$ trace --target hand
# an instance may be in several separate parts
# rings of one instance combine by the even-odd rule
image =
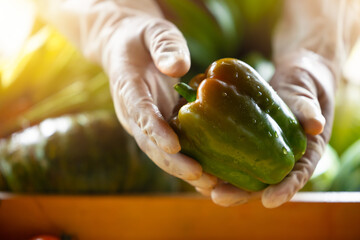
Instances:
[[[167,122],[178,99],[178,95],[172,87],[179,80],[173,77],[179,77],[185,74],[190,68],[190,60],[189,51],[185,40],[179,30],[172,24],[158,16],[151,16],[151,11],[146,14],[136,14],[123,20],[127,24],[122,24],[114,30],[106,46],[102,63],[109,76],[114,105],[119,120],[124,127],[135,139],[142,151],[146,153],[152,161],[162,169],[170,174],[187,181],[192,185],[210,188],[216,184],[216,178],[202,172],[202,168],[198,162],[189,157],[179,153],[181,147],[177,136]],[[135,3],[131,3],[134,8]]]
[[[279,183],[268,187],[262,191],[258,192],[247,192],[239,189],[227,183],[221,182],[212,190],[206,189],[199,189],[197,190],[205,195],[210,195],[214,202],[223,206],[230,206],[240,204],[261,198],[263,205],[268,208],[272,208],[277,207],[291,199],[295,193],[301,189],[311,176],[316,166],[324,151],[326,144],[330,137],[332,125],[334,109],[334,77],[324,59],[313,53],[305,51],[301,51],[285,58],[277,62],[276,71],[270,83],[280,96],[287,104],[298,119],[306,132],[308,139],[307,149],[305,155],[297,161],[292,171]]]
[[[180,153],[180,144],[177,136],[167,122],[177,101],[178,95],[173,89],[173,85],[179,80],[175,78],[181,76],[187,72],[190,66],[189,52],[185,41],[182,35],[174,25],[161,18],[143,14],[137,14],[121,21],[125,22],[115,29],[110,39],[107,43],[106,61],[103,65],[109,76],[114,105],[119,120],[124,127],[135,139],[139,146],[155,164],[170,174],[185,180],[199,180],[202,175],[202,168],[196,161]]]
[[[185,180],[196,186],[213,187],[216,183],[216,179],[202,172],[200,164],[191,158],[180,153],[180,144],[177,136],[167,122],[178,99],[178,95],[173,88],[179,77],[185,74],[190,69],[190,60],[189,51],[185,39],[177,28],[171,23],[165,20],[157,4],[152,0],[124,0],[120,1],[106,0],[99,1],[95,0],[56,0],[50,1],[38,0],[40,11],[46,19],[64,33],[82,52],[89,59],[101,65],[109,77],[111,91],[116,112],[119,120],[123,126],[135,139],[141,149],[161,168],[170,174]]]

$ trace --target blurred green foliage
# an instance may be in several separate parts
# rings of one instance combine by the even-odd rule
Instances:
[[[166,17],[176,24],[184,35],[188,43],[192,59],[192,67],[189,73],[184,79],[185,82],[198,73],[203,72],[210,63],[218,59],[226,57],[242,58],[251,52],[256,52],[262,55],[267,59],[271,59],[271,37],[282,7],[282,0],[269,0],[265,1],[259,0],[204,0],[200,1],[192,0],[158,0],[166,10]]]
[[[59,116],[63,114],[99,109],[112,109],[112,104],[109,89],[108,79],[100,67],[89,62],[82,56],[78,50],[74,47],[58,32],[53,28],[38,21],[34,28],[33,34],[28,38],[20,52],[15,58],[0,67],[0,138],[8,135],[24,127],[30,126],[39,122],[44,119],[51,117]]]
[[[330,144],[335,148],[339,155],[342,155],[347,148],[357,140],[360,138],[360,86],[350,83],[344,83],[339,85],[337,91],[335,109],[335,113],[333,126],[331,139],[330,140]]]
[[[329,145],[327,145],[324,153],[318,164],[315,169],[314,173],[310,179],[303,188],[302,191],[329,191],[334,180],[339,171],[340,167],[340,162],[339,157],[336,151]]]
[[[341,156],[341,164],[340,169],[332,185],[331,190],[336,191],[360,191],[360,137],[358,140],[351,145],[351,146],[347,148]]]

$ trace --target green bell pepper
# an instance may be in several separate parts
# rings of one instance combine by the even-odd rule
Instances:
[[[170,123],[178,135],[183,153],[192,157],[200,163],[205,171],[218,177],[242,189],[249,191],[257,191],[263,189],[269,184],[275,184],[281,181],[292,169],[296,161],[304,154],[306,147],[306,136],[298,121],[288,107],[270,86],[255,70],[245,63],[237,59],[225,58],[214,62],[208,68],[204,74],[200,74],[191,80],[189,84],[180,83],[175,86],[176,90],[190,102],[179,108],[178,115],[171,119]]]

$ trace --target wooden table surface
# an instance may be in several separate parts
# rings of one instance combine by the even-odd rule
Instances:
[[[39,195],[28,196],[0,194],[0,240],[27,239],[33,235],[46,233],[59,234],[63,232],[76,236],[79,240],[134,239],[296,239],[360,239],[360,192],[352,193],[298,193],[291,201],[276,209],[266,209],[258,202],[253,202],[243,205],[225,208],[215,205],[209,200],[196,195],[138,196],[49,196]]]

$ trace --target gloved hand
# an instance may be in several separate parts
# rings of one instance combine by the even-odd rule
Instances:
[[[295,193],[302,188],[311,176],[324,151],[325,146],[330,137],[334,111],[334,98],[335,86],[341,74],[342,68],[348,54],[360,33],[360,22],[358,17],[360,13],[360,2],[351,0],[342,1],[330,0],[320,0],[314,1],[310,0],[296,1],[286,0],[283,8],[284,12],[274,37],[274,55],[276,71],[270,83],[291,109],[299,120],[308,135],[308,143],[305,155],[295,164],[294,168],[283,181],[278,184],[269,186],[263,191],[250,193],[236,188],[229,184],[220,181],[214,189],[198,189],[198,191],[206,195],[210,195],[215,203],[224,206],[229,206],[243,203],[261,198],[263,205],[269,208],[277,207],[290,200]]]
[[[290,175],[281,183],[267,188],[264,192],[248,193],[220,181],[214,190],[217,179],[210,175],[203,173],[200,165],[192,159],[179,153],[180,145],[175,134],[165,121],[175,103],[175,99],[172,85],[175,80],[170,77],[179,77],[189,69],[189,55],[184,39],[174,26],[163,19],[154,2],[149,0],[95,1],[84,1],[36,0],[51,3],[51,7],[47,7],[47,18],[79,46],[87,57],[101,64],[109,75],[114,102],[119,119],[129,133],[133,135],[144,152],[148,154],[153,161],[166,171],[189,182],[205,195],[211,195],[214,202],[225,206],[248,201],[261,195],[265,206],[274,207],[286,201],[306,182],[322,153],[328,134],[326,125],[322,135],[309,136],[309,150]],[[332,112],[327,110],[327,100],[318,99],[320,88],[323,77],[334,77],[330,70],[326,70],[326,62],[314,55],[306,57],[298,55],[299,59],[307,59],[320,65],[323,70],[313,72],[297,62],[285,65],[278,64],[277,72],[272,82],[282,97],[290,93],[309,94],[301,100],[291,99],[286,100],[298,117],[308,133],[315,134],[321,132],[326,118],[327,123],[332,122]],[[288,34],[289,38],[281,37],[284,41],[279,45],[293,47],[282,52],[295,53],[304,48],[320,54],[325,59],[329,59],[333,66],[340,66],[340,63],[333,64],[338,57],[333,49],[339,49],[337,43],[317,41],[325,35],[318,34],[316,39],[309,37],[317,31],[305,31],[305,37],[297,39],[299,33],[304,33],[304,26],[310,25],[319,14],[312,0],[306,1],[288,1],[294,4],[303,4],[309,7],[306,14],[299,7],[285,8],[292,10],[288,16],[297,16],[308,21],[301,21],[296,27],[293,21],[285,21],[291,25],[283,33]],[[319,29],[331,30],[328,35],[334,34],[334,26],[343,27],[335,22],[328,23],[326,15],[325,22],[329,27],[327,28],[320,24],[315,26]],[[328,18],[338,20],[336,9],[342,9],[335,4],[331,11],[324,11],[320,13],[333,15]],[[318,5],[330,6],[327,1],[315,1]],[[346,26],[354,26],[347,21]],[[318,46],[325,46],[319,51]],[[329,53],[335,56],[324,56]],[[311,80],[308,85],[305,79]],[[355,14],[346,16],[359,16]]]
[[[177,81],[174,77],[180,76],[188,71],[190,63],[189,54],[186,43],[181,34],[173,25],[162,19],[141,13],[125,19],[126,23],[114,29],[103,54],[104,58],[102,64],[108,74],[116,113],[121,123],[128,132],[133,135],[140,148],[162,169],[175,176],[189,180],[196,179],[201,176],[201,167],[196,161],[179,153],[180,145],[177,136],[165,120],[170,117],[173,108],[177,100],[177,95],[173,90],[173,86]]]
[[[200,164],[194,160],[180,153],[180,144],[177,136],[167,122],[178,99],[178,95],[172,87],[178,81],[177,77],[184,75],[190,69],[190,60],[189,51],[184,37],[174,25],[164,19],[156,3],[151,0],[123,0],[119,1],[105,0],[100,1],[90,0],[67,1],[63,0],[43,1],[39,0],[43,16],[56,26],[74,43],[79,47],[87,58],[101,64],[110,79],[110,87],[117,116],[123,126],[135,139],[141,149],[161,168],[168,173],[185,180],[194,185],[210,187],[215,185],[216,179],[202,172]]]

